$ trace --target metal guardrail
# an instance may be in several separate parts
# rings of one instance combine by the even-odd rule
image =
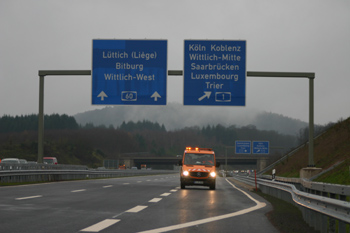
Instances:
[[[259,178],[257,181],[259,189],[263,192],[296,205],[301,210],[304,219],[308,224],[321,232],[335,232],[337,224],[338,226],[338,232],[346,232],[346,228],[350,226],[350,202],[346,201],[346,198],[342,200],[335,199],[336,196],[347,195],[350,190],[350,186],[345,186],[328,184],[324,184],[302,180],[302,184],[308,187],[312,187],[317,189],[321,192],[322,189],[322,196],[297,190],[293,184],[286,183],[277,181],[273,181]],[[255,185],[255,180],[251,177],[239,177],[237,176],[233,178],[253,186]],[[330,193],[329,197],[324,194],[329,192]],[[296,180],[289,180],[294,182]]]
[[[318,182],[314,182],[307,179],[299,178],[294,178],[280,177],[276,176],[275,180],[281,182],[288,183],[296,185],[296,184],[300,186],[300,190],[303,191],[313,194],[321,196],[328,197],[336,196],[341,200],[346,200],[347,198],[350,199],[350,186],[334,184]],[[269,180],[273,180],[271,175],[263,175],[265,176],[261,176],[261,178]]]
[[[57,165],[51,164],[46,164],[28,163],[24,164],[8,163],[0,163],[0,171],[17,170],[87,170],[88,168],[87,166],[83,165],[73,165],[55,164]]]
[[[75,170],[71,169],[61,170],[57,169],[45,170],[46,169],[38,170],[0,170],[0,183],[12,183],[35,182],[47,182],[52,181],[75,180],[87,179],[106,178],[112,178],[130,176],[153,175],[163,174],[178,173],[178,171],[166,170],[135,170],[131,169],[123,170],[108,170],[110,169],[102,170],[90,170],[85,167],[85,169]]]

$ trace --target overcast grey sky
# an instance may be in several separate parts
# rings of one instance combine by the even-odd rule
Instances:
[[[39,85],[38,70],[91,70],[92,39],[168,39],[168,70],[183,70],[183,48],[185,39],[234,40],[247,40],[247,71],[315,72],[315,123],[322,124],[350,117],[350,0],[296,0],[292,1],[274,0],[229,0],[225,1],[187,0],[168,1],[164,0],[101,0],[97,1],[85,0],[62,0],[58,1],[42,0],[0,0],[0,116],[38,113],[38,95]],[[246,107],[230,107],[241,113],[251,110],[261,110],[281,114],[290,117],[308,121],[308,80],[247,77],[246,88]],[[91,76],[46,76],[45,81],[45,114],[57,113],[70,115],[103,107],[91,105]],[[168,102],[183,102],[183,78],[179,76],[168,76]]]

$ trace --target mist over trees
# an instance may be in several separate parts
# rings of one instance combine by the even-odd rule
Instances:
[[[186,106],[176,103],[169,103],[165,106],[119,106],[107,107],[99,110],[95,110],[77,114],[74,116],[79,125],[85,125],[91,123],[95,125],[101,125],[112,126],[115,128],[119,127],[123,122],[136,122],[146,120],[152,122],[156,122],[165,127],[169,131],[178,130],[183,128],[196,126],[203,127],[217,125],[219,124],[225,127],[229,127],[234,124],[237,127],[243,127],[249,125],[253,125],[260,130],[273,130],[282,134],[297,135],[300,129],[308,126],[308,123],[278,114],[265,112],[259,112],[242,108],[214,107],[200,107]]]

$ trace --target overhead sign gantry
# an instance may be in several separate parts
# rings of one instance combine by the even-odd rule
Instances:
[[[184,75],[184,105],[220,105],[245,106],[245,76],[260,77],[288,77],[309,78],[309,162],[308,167],[314,167],[313,151],[314,121],[314,85],[315,73],[287,72],[246,72],[246,41],[185,41],[185,70],[171,70],[167,71],[167,40],[161,40],[155,41],[163,44],[154,47],[143,40],[133,40],[136,44],[132,42],[123,40],[118,40],[116,47],[112,48],[110,55],[108,55],[108,51],[105,59],[114,65],[106,67],[102,64],[98,63],[96,73],[100,75],[104,81],[96,81],[97,87],[93,86],[92,102],[96,104],[119,104],[115,102],[109,103],[110,99],[114,99],[121,104],[134,104],[138,105],[147,104],[166,104],[166,83],[167,75]],[[43,157],[44,125],[44,80],[45,76],[52,75],[62,76],[71,75],[91,75],[95,70],[39,70],[39,75],[40,79],[39,86],[38,155],[38,162],[41,163]],[[107,82],[102,85],[100,84],[106,81],[130,81],[132,80],[141,81],[135,86],[135,90],[129,89],[118,89],[117,85],[132,87],[131,82]],[[231,76],[240,87],[241,94],[236,93],[235,89],[228,91],[223,88],[234,84],[224,81],[231,80]],[[103,89],[115,88],[118,94],[109,96]],[[156,81],[156,76],[165,78],[159,78],[160,82],[155,85],[148,85],[152,81]],[[103,57],[103,44],[98,52]],[[149,62],[141,63],[142,59],[147,61],[151,59],[153,66]],[[145,73],[138,73],[142,68],[146,68]],[[118,60],[113,59],[131,59],[130,61]],[[120,64],[124,62],[128,63],[130,66]],[[216,80],[214,77],[213,71],[218,71],[215,76]],[[120,73],[114,70],[125,70]],[[207,69],[208,73],[200,72]],[[231,97],[227,99],[229,92]],[[245,51],[240,56],[241,51]],[[209,63],[213,61],[217,64]],[[130,80],[125,79],[130,76]],[[215,79],[217,83],[212,83]],[[162,93],[154,89],[159,89]],[[133,92],[136,92],[136,98]],[[127,46],[128,43],[131,47]]]

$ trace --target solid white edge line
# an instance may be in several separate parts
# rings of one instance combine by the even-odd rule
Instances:
[[[105,220],[104,220],[91,226],[81,230],[79,231],[86,232],[98,232],[120,221],[119,219],[107,219]]]
[[[266,203],[262,202],[260,202],[249,195],[249,194],[242,190],[238,188],[229,181],[225,179],[231,186],[246,195],[249,199],[253,200],[256,204],[255,206],[235,212],[223,215],[207,218],[199,220],[181,224],[150,230],[139,232],[140,233],[155,233],[166,232],[180,229],[194,226],[211,222],[220,220],[237,216],[241,215],[257,210],[266,206]]]
[[[43,197],[42,195],[35,195],[37,196],[32,196],[17,198],[14,199],[16,200],[22,200],[31,199]]]

